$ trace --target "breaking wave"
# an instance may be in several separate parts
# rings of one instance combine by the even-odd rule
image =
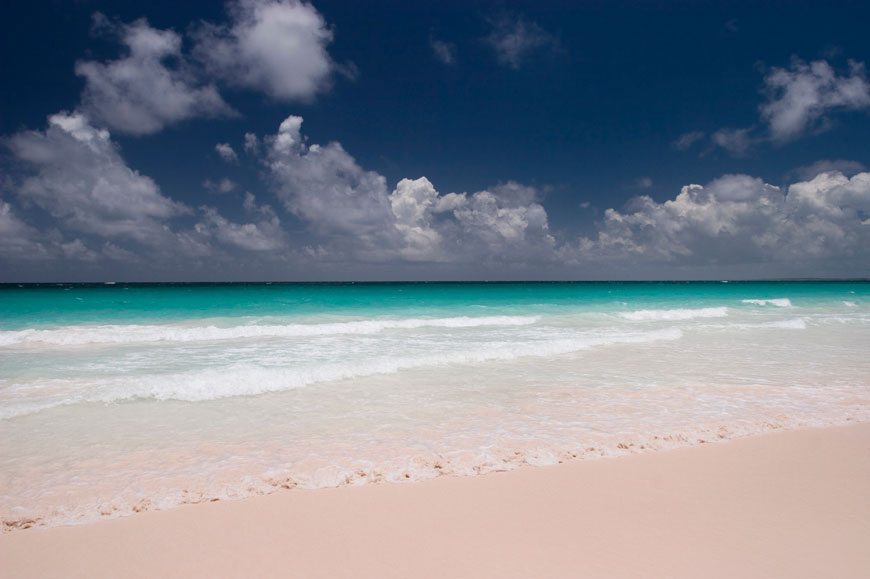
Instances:
[[[52,388],[57,394],[48,399],[10,404],[0,409],[0,419],[7,419],[62,405],[92,402],[110,403],[138,399],[171,400],[198,402],[238,396],[249,396],[293,389],[318,383],[390,373],[419,367],[474,363],[530,357],[543,357],[570,353],[598,346],[680,339],[683,333],[678,327],[646,332],[611,332],[589,333],[558,339],[484,344],[475,348],[415,355],[374,357],[365,361],[342,361],[306,367],[266,367],[251,363],[239,363],[219,368],[204,368],[167,375],[126,376],[88,380],[86,389],[73,380],[52,380]]]
[[[728,307],[714,307],[710,308],[690,309],[654,310],[640,310],[629,312],[621,313],[620,316],[626,319],[634,321],[675,321],[692,319],[697,318],[715,318],[726,317],[728,314]]]
[[[777,298],[775,299],[746,299],[742,300],[742,303],[752,304],[762,306],[768,305],[772,305],[778,307],[791,307],[792,305],[790,299],[786,298]]]
[[[486,326],[521,326],[534,324],[539,320],[539,316],[497,316],[475,317],[462,316],[446,318],[416,318],[397,320],[372,320],[311,324],[259,325],[244,325],[227,327],[207,326],[188,327],[165,325],[130,325],[74,326],[48,330],[38,330],[32,329],[0,332],[0,346],[35,343],[58,345],[110,344],[156,342],[191,342],[228,340],[252,338],[284,338],[322,336],[346,334],[373,334],[393,329],[402,330],[430,327],[437,328],[466,328]]]

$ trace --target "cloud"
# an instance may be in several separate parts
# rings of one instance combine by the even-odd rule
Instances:
[[[200,84],[181,52],[182,38],[172,30],[159,30],[151,27],[144,18],[129,24],[113,24],[97,12],[95,20],[99,27],[117,36],[127,49],[128,54],[120,59],[103,63],[92,61],[78,61],[75,66],[76,74],[85,78],[85,86],[82,96],[81,109],[94,122],[121,133],[140,135],[156,133],[165,127],[187,119],[202,117],[230,116],[236,114],[223,100],[213,84]]]
[[[653,187],[653,182],[652,178],[648,177],[643,177],[636,180],[634,184],[635,187],[641,189],[647,189]]]
[[[12,202],[0,201],[0,258],[10,263],[5,272],[33,279],[75,279],[112,278],[139,279],[164,276],[173,279],[202,275],[213,280],[215,275],[234,277],[245,271],[271,272],[277,263],[300,258],[300,252],[294,252],[276,212],[267,204],[258,204],[254,196],[247,192],[241,208],[245,215],[240,221],[224,216],[216,207],[204,206],[195,211],[163,194],[153,180],[126,165],[108,131],[95,128],[82,113],[60,113],[50,116],[45,131],[22,131],[0,141],[14,159],[13,173],[3,178],[3,189],[15,195],[19,207],[28,208],[28,213],[46,225],[37,229],[23,219]],[[227,178],[215,186],[226,191],[236,186]],[[37,264],[48,261],[50,269]]]
[[[70,229],[109,238],[124,238],[147,244],[157,244],[166,238],[165,220],[190,212],[189,208],[162,195],[153,180],[128,167],[119,154],[107,131],[94,128],[82,113],[59,113],[49,117],[47,130],[20,132],[5,140],[6,145],[29,170],[14,189],[22,201],[34,204],[48,212]]]
[[[687,150],[693,146],[696,143],[704,139],[707,135],[702,131],[691,131],[683,134],[673,142],[672,146],[678,150]]]
[[[203,63],[209,73],[233,85],[260,90],[277,100],[288,101],[307,101],[329,88],[333,73],[338,69],[325,49],[334,36],[321,15],[311,4],[294,0],[240,0],[229,5],[231,25],[219,25],[203,22],[192,32],[195,42],[194,55]]]
[[[430,181],[425,176],[415,180],[403,178],[389,197],[390,205],[395,221],[395,226],[404,238],[404,247],[400,251],[406,259],[439,259],[443,237],[433,226],[433,215],[454,208],[456,204],[456,197],[452,197],[447,201],[441,198]]]
[[[219,143],[214,146],[217,153],[218,153],[222,160],[228,163],[234,163],[238,162],[238,157],[236,153],[229,143]]]
[[[522,262],[533,258],[550,260],[554,257],[552,250],[555,245],[555,240],[550,233],[547,214],[543,206],[528,199],[522,200],[512,196],[520,186],[531,194],[534,190],[515,183],[510,183],[506,185],[474,193],[459,207],[452,212],[461,226],[466,237],[483,241],[483,252],[474,252],[480,257],[494,261],[509,259],[517,259]]]
[[[331,255],[336,258],[375,261],[398,260],[452,262],[468,262],[479,259],[506,259],[541,253],[540,246],[552,246],[553,240],[548,231],[546,212],[537,201],[537,190],[512,182],[471,194],[459,193],[439,194],[426,177],[400,180],[393,192],[388,191],[386,179],[378,173],[364,170],[336,141],[326,145],[308,144],[301,132],[302,117],[290,116],[281,123],[278,133],[263,139],[266,149],[263,161],[268,168],[276,194],[288,210],[306,222],[319,241],[322,256]]]
[[[825,130],[830,124],[829,113],[840,110],[858,110],[870,108],[870,84],[867,80],[863,63],[849,61],[849,76],[839,76],[828,62],[823,60],[814,61],[808,64],[800,59],[793,58],[790,69],[772,68],[764,80],[768,101],[760,106],[761,117],[768,125],[771,138],[779,143],[794,140],[807,132]]]
[[[65,264],[82,264],[82,271],[115,272],[125,264],[136,263],[134,274],[171,270],[179,277],[251,274],[275,278],[304,271],[311,275],[351,276],[452,277],[591,277],[702,277],[726,271],[753,272],[758,276],[788,275],[867,275],[866,264],[870,262],[870,172],[845,175],[841,169],[856,169],[855,162],[819,161],[817,168],[839,167],[781,188],[749,175],[725,175],[705,185],[686,185],[674,198],[658,201],[647,195],[637,197],[622,209],[608,208],[593,229],[570,243],[553,235],[539,189],[511,181],[474,192],[439,193],[427,177],[400,180],[391,190],[382,174],[364,169],[339,143],[311,144],[302,133],[302,117],[289,116],[275,134],[255,139],[266,180],[280,203],[307,227],[290,239],[277,212],[248,192],[235,219],[226,207],[203,206],[195,211],[163,194],[153,180],[128,167],[106,130],[96,129],[82,113],[52,115],[45,131],[23,131],[2,140],[16,161],[13,175],[5,177],[3,187],[19,202],[0,201],[0,256],[11,262],[33,264],[53,260],[52,272]],[[42,227],[36,228],[21,216],[41,214]],[[36,273],[47,268],[27,265]]]
[[[259,153],[260,149],[260,142],[258,137],[253,133],[245,133],[244,138],[244,149],[246,153],[255,155]]]
[[[528,21],[522,16],[505,16],[493,22],[493,29],[485,40],[494,50],[500,63],[518,70],[522,64],[533,52],[545,49],[558,49],[559,43],[557,38],[540,27],[537,23]]]
[[[50,251],[43,242],[42,237],[37,229],[26,224],[15,215],[12,206],[4,201],[0,201],[0,256],[7,259],[16,260],[26,259],[39,260],[50,257]]]
[[[278,133],[265,139],[267,149],[265,162],[271,174],[276,193],[288,211],[307,221],[315,233],[336,243],[371,249],[394,245],[398,237],[387,193],[386,179],[377,173],[362,169],[338,142],[333,142],[323,146],[315,144],[307,146],[301,133],[302,117],[290,116],[281,123]]]
[[[715,132],[711,136],[711,140],[713,144],[726,150],[736,157],[740,157],[744,156],[752,145],[754,141],[750,134],[753,128],[734,129],[721,129]]]
[[[849,60],[849,75],[839,75],[827,61],[820,60],[807,63],[797,58],[793,58],[789,69],[773,67],[765,77],[763,91],[768,100],[759,106],[760,123],[749,127],[733,129],[725,127],[710,134],[710,143],[713,148],[721,147],[736,157],[745,156],[751,147],[764,142],[781,144],[798,139],[808,133],[818,133],[832,128],[834,121],[832,115],[836,112],[870,109],[870,84],[866,77],[864,64]],[[686,150],[706,137],[703,131],[693,131],[681,135],[672,145],[679,150]]]
[[[838,171],[847,176],[851,176],[857,173],[862,172],[867,170],[866,166],[862,163],[856,161],[846,160],[819,160],[809,165],[798,167],[790,172],[791,175],[803,180],[809,180],[824,172]]]
[[[430,35],[430,46],[436,59],[445,64],[450,65],[455,64],[457,48],[455,44],[439,40]]]
[[[236,189],[236,183],[225,177],[216,183],[209,179],[206,179],[203,183],[204,188],[210,191],[218,193],[229,193]]]
[[[66,259],[93,262],[99,259],[99,254],[89,248],[79,239],[74,239],[73,241],[66,243],[61,243],[60,247],[64,256]]]
[[[513,181],[509,181],[489,189],[505,206],[511,206],[515,207],[535,204],[541,199],[536,188]]]
[[[810,180],[792,184],[786,191],[747,175],[726,175],[706,185],[688,185],[673,199],[659,203],[646,195],[634,199],[624,211],[608,208],[595,236],[582,239],[578,246],[579,253],[588,259],[621,260],[624,265],[634,262],[700,266],[757,263],[795,264],[794,269],[806,272],[805,265],[814,262],[815,271],[825,266],[823,260],[867,260],[870,256],[870,228],[864,223],[870,209],[870,173],[860,173],[849,179],[837,170],[820,174]]]
[[[258,206],[253,195],[247,192],[244,204],[246,211],[260,220],[242,224],[232,222],[220,215],[217,209],[205,206],[201,208],[203,215],[202,219],[196,224],[195,229],[197,233],[212,237],[223,244],[249,251],[264,252],[277,250],[286,246],[286,236],[280,224],[280,220],[269,205]]]

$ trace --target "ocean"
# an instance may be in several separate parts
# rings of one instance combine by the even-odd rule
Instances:
[[[6,284],[0,287],[0,517],[4,529],[81,523],[188,503],[238,498],[281,490],[331,487],[380,481],[409,482],[446,475],[468,475],[716,442],[777,429],[845,424],[870,419],[870,282],[842,282],[530,283],[194,284]]]

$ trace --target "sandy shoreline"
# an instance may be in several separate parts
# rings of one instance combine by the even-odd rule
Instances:
[[[8,577],[558,577],[868,577],[870,569],[870,423],[844,427],[790,431],[672,451],[461,478],[446,477],[412,484],[384,484],[350,488],[284,492],[236,501],[194,505],[79,526],[29,530],[0,536],[0,575]]]

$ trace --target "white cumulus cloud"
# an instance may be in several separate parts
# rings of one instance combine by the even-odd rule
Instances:
[[[803,180],[809,180],[823,172],[838,171],[847,176],[851,176],[857,173],[866,171],[867,167],[862,163],[853,160],[835,159],[823,159],[805,166],[798,167],[789,173]]]
[[[79,113],[59,113],[49,117],[49,125],[45,131],[26,131],[15,134],[4,142],[14,155],[30,169],[17,185],[16,192],[23,201],[32,203],[45,210],[70,229],[110,238],[125,238],[148,244],[155,244],[164,241],[167,233],[163,221],[190,211],[187,207],[164,196],[153,180],[128,167],[110,138],[108,131],[94,128],[86,117]]]
[[[709,141],[711,148],[721,147],[736,157],[742,157],[754,146],[765,142],[784,143],[798,139],[806,134],[823,132],[833,126],[835,113],[870,109],[870,87],[863,62],[849,61],[849,74],[839,74],[830,63],[821,59],[809,63],[794,57],[789,68],[772,67],[765,77],[763,91],[768,99],[759,106],[760,117],[759,122],[749,127],[720,129],[710,134]],[[681,135],[672,145],[679,150],[686,150],[707,137],[703,131],[693,131]]]
[[[329,87],[333,72],[338,69],[326,50],[334,35],[322,16],[311,4],[296,0],[239,0],[228,5],[232,21],[228,26],[203,23],[192,33],[196,44],[193,52],[210,73],[231,84],[260,90],[278,100],[309,100]]]
[[[82,97],[81,109],[96,123],[104,125],[117,132],[138,135],[156,133],[165,127],[190,118],[235,115],[234,111],[223,100],[214,85],[200,83],[182,53],[182,38],[173,31],[152,28],[144,18],[129,24],[110,24],[101,14],[94,17],[99,25],[117,35],[129,52],[126,56],[110,62],[78,61],[74,71],[86,81]]]
[[[658,202],[647,196],[638,197],[623,211],[608,209],[596,235],[580,240],[580,254],[591,257],[690,265],[772,262],[787,263],[793,260],[802,264],[814,260],[853,258],[870,259],[870,229],[862,223],[870,211],[870,173],[860,173],[849,179],[837,170],[820,174],[811,180],[795,183],[784,190],[747,175],[726,175],[706,185],[686,185],[674,199]]]
[[[546,211],[538,202],[536,189],[512,182],[473,194],[459,193],[440,194],[426,177],[400,180],[392,192],[388,190],[386,179],[378,173],[364,170],[336,141],[326,145],[308,144],[301,131],[302,117],[290,116],[281,123],[278,133],[264,139],[267,149],[264,161],[269,170],[276,193],[287,209],[305,221],[321,242],[324,251],[370,260],[402,259],[416,261],[462,262],[484,258],[491,260],[542,254],[542,248],[552,248],[554,241],[548,230]]]
[[[244,250],[261,252],[277,250],[286,245],[286,236],[280,224],[280,220],[269,205],[258,206],[253,195],[247,192],[244,204],[247,211],[259,219],[255,222],[243,223],[235,223],[222,216],[216,208],[205,206],[201,208],[203,215],[200,221],[196,224],[195,229],[200,234],[211,236],[223,244],[240,248]]]
[[[63,279],[89,279],[101,271],[111,279],[118,270],[134,277],[162,273],[171,277],[204,275],[213,279],[215,274],[251,271],[267,272],[293,252],[278,215],[268,204],[258,204],[254,196],[247,192],[242,207],[245,216],[238,220],[224,215],[216,207],[202,206],[197,212],[163,194],[155,182],[127,165],[107,130],[95,128],[82,113],[60,113],[50,116],[45,131],[22,131],[0,141],[16,161],[13,172],[3,179],[3,189],[15,195],[19,207],[29,208],[28,214],[45,225],[39,229],[22,219],[12,202],[0,201],[0,258],[15,264],[16,271],[39,280],[63,275]],[[235,184],[226,179],[213,187],[226,190],[235,189]],[[49,271],[35,264],[52,259]],[[81,270],[70,264],[86,264]]]
[[[467,238],[480,240],[483,246],[472,252],[493,259],[514,259],[525,260],[534,257],[547,260],[554,258],[551,253],[555,245],[555,240],[550,233],[547,214],[542,205],[533,201],[527,196],[518,198],[516,194],[519,188],[527,189],[524,194],[528,195],[531,188],[523,187],[513,182],[506,185],[478,192],[469,196],[466,202],[452,212],[455,216]],[[468,244],[473,248],[475,244]]]
[[[398,238],[387,192],[386,178],[376,173],[364,170],[336,141],[325,145],[307,145],[301,133],[302,117],[290,116],[281,123],[277,134],[266,138],[267,150],[265,161],[274,180],[277,194],[288,210],[308,222],[315,234],[338,242],[342,240],[358,248],[376,248],[393,245]]]
[[[547,275],[578,278],[605,271],[604,277],[699,277],[698,272],[747,271],[770,277],[773,271],[799,275],[838,274],[866,275],[870,256],[870,175],[856,162],[822,161],[811,167],[822,171],[784,188],[748,175],[725,175],[704,185],[685,185],[675,197],[663,200],[640,195],[623,208],[606,209],[600,222],[571,243],[553,233],[538,189],[512,181],[477,191],[440,194],[428,178],[402,179],[391,189],[385,177],[362,167],[339,143],[313,144],[302,133],[303,118],[289,115],[274,134],[261,139],[249,133],[246,137],[278,202],[307,228],[288,235],[277,211],[247,192],[236,216],[224,197],[218,207],[204,205],[196,211],[164,194],[153,180],[128,166],[107,131],[96,128],[81,112],[52,114],[44,131],[21,131],[1,141],[16,162],[2,183],[5,201],[0,201],[0,258],[18,263],[75,263],[92,272],[109,261],[116,266],[136,262],[136,271],[157,271],[167,263],[186,276],[205,263],[218,272],[270,272],[275,263],[333,275],[399,275],[410,270],[423,277],[439,274],[448,277]],[[227,192],[237,186],[228,180],[206,185]],[[647,177],[636,185],[650,185]]]
[[[809,63],[794,58],[789,69],[773,68],[765,78],[765,88],[769,100],[760,107],[762,119],[768,124],[771,137],[776,141],[782,142],[795,139],[808,131],[823,130],[830,121],[828,114],[838,110],[857,110],[870,108],[870,88],[863,63],[850,61],[848,75],[839,75],[827,61],[820,60]]]
[[[425,176],[415,180],[403,178],[389,197],[390,204],[395,221],[395,225],[405,241],[401,252],[407,259],[439,259],[441,252],[442,235],[433,226],[433,213],[446,210],[439,206],[442,199],[430,181]]]

